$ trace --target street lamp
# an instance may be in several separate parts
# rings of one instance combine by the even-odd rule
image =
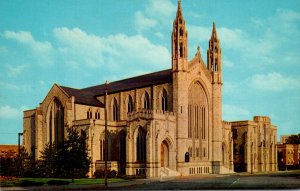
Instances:
[[[18,174],[20,178],[21,174],[21,150],[20,141],[20,137],[23,136],[23,133],[18,133]]]

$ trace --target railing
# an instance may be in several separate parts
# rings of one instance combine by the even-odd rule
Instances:
[[[175,116],[174,112],[165,111],[161,110],[157,110],[141,109],[136,110],[138,111],[134,111],[127,114],[127,120],[130,121],[131,121],[138,118],[148,119],[159,118],[175,117]]]

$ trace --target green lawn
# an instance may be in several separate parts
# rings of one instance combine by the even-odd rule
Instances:
[[[20,178],[20,180],[29,180],[34,181],[47,183],[47,181],[52,180],[66,180],[70,182],[70,184],[100,184],[104,184],[104,179],[85,178],[79,179],[74,179],[74,183],[72,183],[72,180],[70,179],[51,178]],[[108,183],[119,182],[126,181],[126,180],[119,178],[110,178],[112,179],[108,179]]]
[[[104,179],[85,178],[79,179],[74,179],[74,183],[73,184],[71,179],[49,178],[21,178],[14,181],[6,180],[8,181],[3,181],[0,183],[0,187],[8,187],[15,186],[14,183],[19,182],[23,180],[26,180],[38,182],[42,182],[46,185],[49,180],[65,180],[70,182],[70,185],[80,185],[97,184],[104,184]],[[108,178],[108,183],[120,182],[125,181],[129,181],[121,178],[110,178],[109,180]]]

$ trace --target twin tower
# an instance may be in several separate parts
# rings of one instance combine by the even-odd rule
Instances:
[[[186,29],[186,23],[182,13],[181,2],[179,1],[176,16],[173,24],[172,41],[172,67],[173,89],[173,107],[177,114],[177,145],[178,155],[185,153],[189,155],[190,160],[189,165],[185,164],[181,165],[179,161],[177,171],[185,171],[185,174],[193,174],[194,170],[199,168],[199,172],[203,166],[209,166],[209,173],[221,173],[225,171],[224,156],[230,152],[230,145],[225,137],[231,136],[229,131],[226,136],[222,124],[222,69],[221,48],[216,29],[215,23],[214,23],[207,53],[207,66],[202,59],[199,46],[194,58],[188,62],[188,33]],[[189,170],[184,168],[189,166]]]

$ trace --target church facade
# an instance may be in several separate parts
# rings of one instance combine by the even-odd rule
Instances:
[[[213,24],[211,37],[209,41],[209,47],[207,51],[207,65],[202,59],[199,48],[192,59],[188,61],[188,33],[179,0],[176,16],[173,23],[172,42],[172,65],[170,69],[114,82],[81,89],[77,89],[54,84],[47,95],[39,106],[32,110],[24,111],[23,125],[24,129],[24,146],[26,150],[34,154],[36,159],[40,158],[40,153],[48,142],[58,144],[63,141],[66,134],[66,128],[71,126],[76,128],[87,135],[87,141],[92,164],[90,168],[90,177],[95,172],[97,163],[104,160],[104,131],[105,125],[104,108],[107,108],[108,142],[108,160],[118,162],[118,173],[130,175],[144,174],[148,177],[201,174],[212,173],[228,173],[233,171],[233,151],[231,131],[231,124],[222,121],[222,52],[215,24]],[[106,106],[104,100],[106,86],[108,90]]]

